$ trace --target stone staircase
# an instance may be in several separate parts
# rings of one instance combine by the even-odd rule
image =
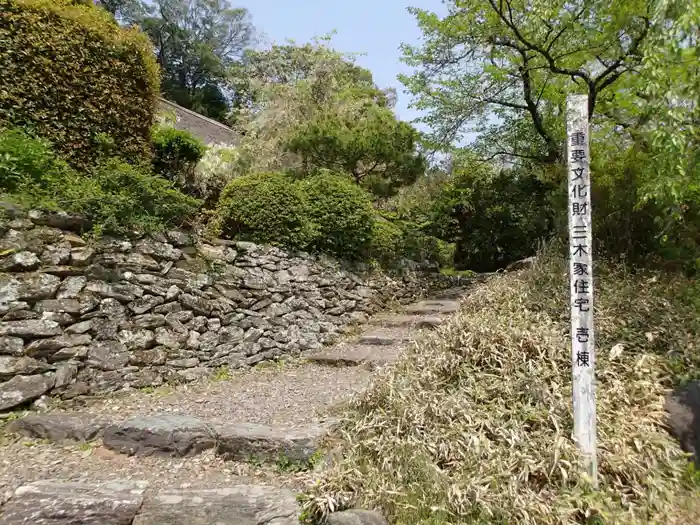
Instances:
[[[138,391],[106,399],[77,399],[41,413],[30,414],[6,423],[0,445],[0,525],[290,525],[298,523],[299,511],[295,496],[323,464],[323,439],[336,421],[328,412],[366,386],[373,369],[399,360],[413,341],[445,322],[458,308],[462,288],[436,298],[415,303],[394,314],[382,313],[369,320],[365,330],[353,339],[310,354],[297,364],[275,368],[257,367],[214,384],[182,385],[167,393]],[[381,515],[355,510],[332,514],[330,522],[338,525],[385,523]]]

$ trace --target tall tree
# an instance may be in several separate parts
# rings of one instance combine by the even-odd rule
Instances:
[[[306,171],[322,168],[345,172],[353,177],[356,182],[381,195],[393,193],[399,186],[412,182],[424,169],[424,159],[417,151],[418,134],[410,125],[398,121],[391,108],[394,101],[394,91],[380,89],[375,85],[371,73],[355,63],[353,54],[339,52],[328,46],[330,37],[324,37],[307,44],[296,45],[292,42],[257,51],[248,51],[243,61],[232,70],[230,80],[237,102],[231,124],[243,137],[241,144],[242,159],[247,159],[246,171],[262,171],[286,168],[299,168]]]
[[[155,0],[153,14],[143,19],[141,25],[154,43],[158,60],[163,72],[162,90],[165,96],[177,103],[211,117],[223,120],[229,106],[224,84],[228,69],[243,56],[243,51],[253,42],[254,30],[247,10],[243,8],[233,8],[228,0]]]
[[[120,24],[130,25],[141,21],[150,13],[151,7],[142,0],[95,0],[95,4],[110,12]]]
[[[589,110],[593,116],[602,99],[613,93],[621,79],[637,70],[642,62],[641,47],[649,35],[650,15],[646,0],[615,2],[599,0],[556,0],[552,1],[510,0],[447,0],[448,15],[442,18],[425,10],[410,8],[424,34],[425,43],[420,46],[404,46],[404,60],[419,71],[401,79],[418,100],[417,107],[429,112],[425,120],[434,130],[433,140],[440,145],[449,142],[470,129],[493,134],[505,140],[488,142],[491,156],[501,155],[531,159],[541,163],[557,163],[562,154],[564,98],[566,93],[576,91],[588,94]]]

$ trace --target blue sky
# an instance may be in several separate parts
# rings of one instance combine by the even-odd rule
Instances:
[[[398,97],[396,112],[400,119],[411,121],[419,115],[409,107],[410,96],[403,93],[403,87],[395,76],[411,71],[400,59],[401,54],[399,47],[401,43],[418,43],[421,35],[414,18],[405,10],[408,5],[443,13],[444,8],[440,0],[293,0],[240,0],[233,5],[249,8],[256,29],[272,42],[283,43],[288,37],[300,43],[307,42],[315,36],[321,36],[336,31],[332,41],[333,47],[339,51],[365,53],[356,61],[371,71],[376,83],[381,87],[396,87]]]

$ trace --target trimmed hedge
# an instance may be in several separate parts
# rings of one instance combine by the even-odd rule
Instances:
[[[313,225],[315,236],[309,247],[310,251],[327,253],[340,257],[349,259],[358,257],[371,241],[374,216],[374,211],[370,194],[345,176],[326,172],[311,176],[297,183],[308,202],[309,209],[308,216]]]
[[[314,236],[313,228],[309,220],[309,206],[305,195],[289,176],[279,173],[258,173],[237,178],[228,183],[222,193],[217,207],[215,232],[229,238],[276,245],[294,249],[306,249]]]
[[[114,144],[116,154],[131,161],[150,157],[150,129],[154,119],[156,99],[159,92],[159,71],[150,41],[138,29],[121,29],[106,11],[93,6],[75,5],[68,0],[0,0],[0,125],[24,127],[51,141],[60,154],[76,167],[90,167],[100,158],[105,138]]]

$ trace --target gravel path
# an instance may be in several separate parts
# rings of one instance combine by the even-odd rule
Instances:
[[[76,411],[98,415],[113,415],[125,419],[131,416],[158,413],[184,414],[208,420],[257,423],[266,425],[299,426],[311,421],[318,421],[330,407],[348,400],[355,392],[363,390],[367,386],[371,373],[360,368],[336,368],[296,361],[277,366],[259,366],[243,371],[233,373],[230,379],[219,381],[205,380],[172,388],[162,387],[151,393],[134,391],[104,398],[71,402],[61,407],[60,411]]]
[[[331,410],[367,388],[373,373],[363,366],[339,367],[327,366],[303,360],[291,360],[279,364],[259,365],[250,369],[234,371],[229,377],[204,379],[185,385],[158,388],[152,391],[136,390],[98,398],[78,398],[58,403],[50,409],[54,413],[77,412],[122,421],[133,416],[160,413],[189,415],[208,421],[254,423],[277,427],[298,428],[323,420],[330,415]],[[314,474],[290,472],[284,465],[269,464],[264,466],[220,459],[212,450],[190,458],[144,457],[131,457],[109,451],[98,441],[87,444],[52,444],[4,433],[0,426],[0,505],[22,484],[43,479],[84,480],[100,481],[121,479],[149,481],[152,487],[214,487],[253,482],[301,489]],[[376,345],[377,353],[405,346],[406,342],[399,336],[394,345]],[[411,330],[409,326],[384,330],[385,335]],[[378,326],[365,326],[366,334],[376,332]],[[350,337],[356,341],[362,337]]]
[[[158,413],[186,414],[204,419],[297,427],[313,421],[323,420],[330,408],[342,403],[367,386],[372,373],[361,367],[337,368],[300,361],[292,361],[276,366],[261,366],[234,372],[230,378],[218,381],[206,380],[170,388],[162,387],[152,392],[134,391],[103,398],[75,400],[58,405],[52,412],[77,412],[126,419],[131,416]],[[240,462],[224,461],[211,451],[189,458],[129,457],[104,448],[99,441],[92,444],[50,444],[12,435],[0,436],[0,504],[22,484],[42,479],[101,480],[129,479],[150,481],[152,487],[167,486],[220,486],[253,482],[300,488],[310,475],[286,472],[274,465],[263,467]]]

